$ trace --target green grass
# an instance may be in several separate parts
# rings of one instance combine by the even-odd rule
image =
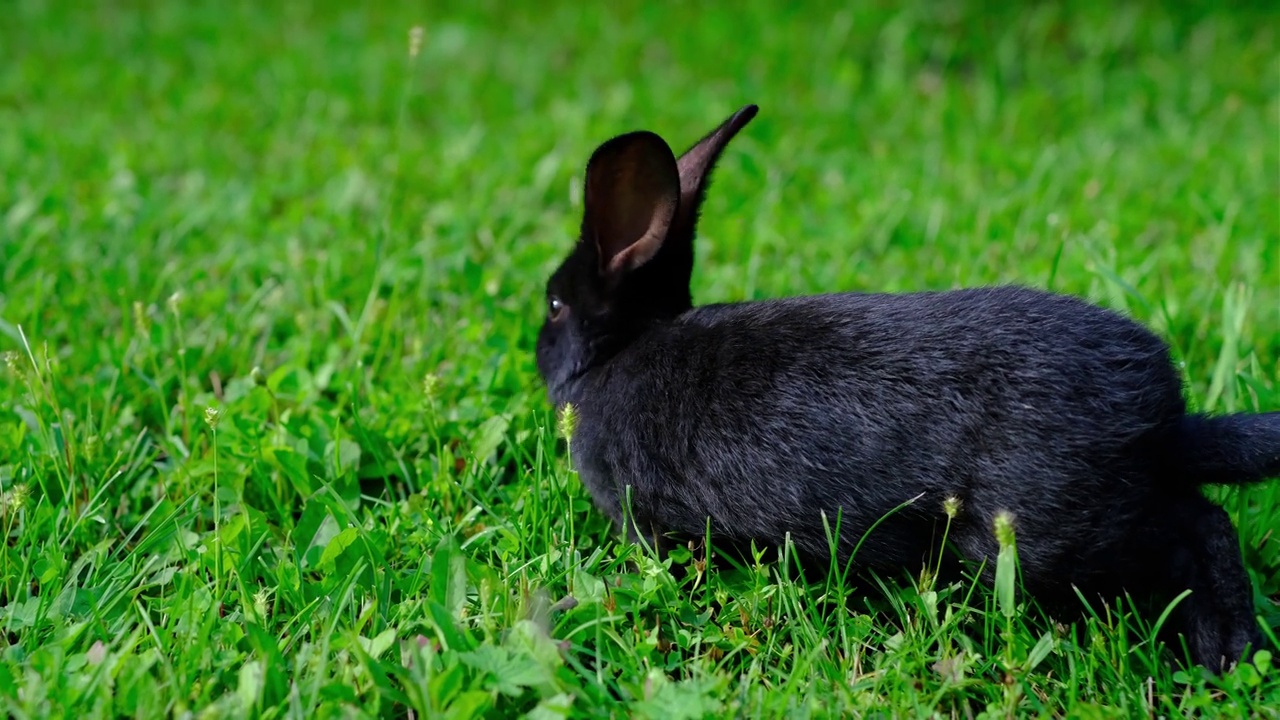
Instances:
[[[531,358],[545,278],[567,248],[579,221],[581,169],[594,146],[614,133],[646,126],[683,148],[741,104],[759,102],[762,112],[725,155],[702,222],[694,298],[702,302],[847,289],[910,291],[1011,281],[1080,294],[1146,322],[1174,344],[1194,405],[1212,410],[1280,409],[1280,15],[1263,4],[1020,4],[984,15],[978,3],[743,3],[548,5],[483,2],[350,8],[343,4],[129,2],[100,4],[13,0],[0,15],[0,302],[0,526],[0,703],[11,717],[289,716],[549,717],[853,716],[1274,716],[1280,706],[1280,673],[1265,658],[1218,678],[1175,668],[1176,650],[1148,641],[1154,619],[1105,608],[1087,625],[1064,627],[1044,619],[1004,567],[999,594],[968,583],[937,587],[918,567],[856,596],[834,577],[797,581],[775,563],[673,579],[664,567],[616,540],[570,468]],[[1220,496],[1238,524],[1264,625],[1280,628],[1280,490],[1275,483]],[[424,27],[420,53],[409,56],[409,31]]]

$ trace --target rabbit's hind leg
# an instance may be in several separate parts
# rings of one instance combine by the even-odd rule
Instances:
[[[1147,527],[1148,536],[1139,539],[1138,547],[1144,548],[1131,560],[1137,568],[1146,560],[1150,569],[1159,568],[1158,596],[1169,601],[1188,589],[1191,593],[1180,600],[1171,617],[1172,630],[1184,636],[1193,661],[1213,671],[1228,668],[1242,659],[1247,648],[1259,649],[1262,638],[1255,620],[1252,587],[1244,566],[1236,532],[1226,512],[1206,499],[1194,489],[1160,503],[1160,512]]]

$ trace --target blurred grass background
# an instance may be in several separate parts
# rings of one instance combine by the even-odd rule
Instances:
[[[531,359],[544,279],[568,247],[579,220],[581,169],[594,146],[615,133],[647,127],[682,149],[743,103],[759,103],[760,114],[723,159],[701,223],[694,297],[703,302],[848,289],[903,291],[1011,281],[1080,294],[1147,322],[1175,346],[1193,403],[1211,410],[1280,410],[1280,14],[1267,3],[803,3],[395,3],[391,5],[11,1],[0,19],[0,345],[0,484],[8,543],[0,550],[1,694],[13,716],[206,712],[320,715],[569,712],[574,715],[837,714],[878,708],[902,715],[1191,713],[1230,698],[1246,717],[1280,702],[1280,682],[1264,663],[1223,680],[1176,672],[1148,646],[1128,647],[1112,621],[1056,638],[1047,656],[1023,663],[1049,627],[1029,610],[1017,632],[995,632],[996,613],[961,610],[962,591],[889,586],[882,608],[834,609],[808,586],[769,574],[709,577],[692,590],[648,565],[635,572],[567,467]],[[1280,492],[1273,485],[1228,496],[1270,626],[1280,590]],[[548,615],[538,593],[579,603]]]

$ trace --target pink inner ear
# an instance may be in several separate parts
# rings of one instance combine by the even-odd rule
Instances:
[[[679,177],[674,157],[665,142],[651,133],[634,133],[605,143],[588,166],[586,189],[587,223],[599,250],[601,272],[612,274],[633,270],[651,259],[659,250],[670,226],[679,201]]]
[[[711,165],[715,155],[720,149],[718,142],[720,138],[716,135],[712,135],[706,140],[690,149],[678,159],[678,168],[683,195],[693,196],[703,183],[705,176]]]
[[[679,217],[674,222],[678,232],[692,232],[692,227],[701,200],[708,176],[727,144],[756,116],[758,109],[756,105],[747,105],[736,112],[684,153],[678,160],[678,171],[681,190],[679,205]]]
[[[634,164],[620,167],[613,183],[612,200],[608,222],[610,226],[610,240],[618,244],[606,243],[617,257],[632,251],[635,243],[647,235],[656,216],[655,203],[661,196],[660,190],[655,187],[652,179],[643,173],[643,168],[637,168]]]

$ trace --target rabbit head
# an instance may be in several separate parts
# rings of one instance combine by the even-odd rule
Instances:
[[[546,316],[538,336],[536,354],[538,368],[556,405],[566,400],[567,386],[589,369],[612,356],[653,323],[673,318],[692,307],[690,284],[694,256],[693,239],[697,218],[713,167],[728,142],[757,114],[756,105],[741,108],[677,159],[664,139],[649,131],[635,131],[612,138],[598,147],[587,163],[584,186],[584,212],[578,242],[550,278],[546,287]]]

